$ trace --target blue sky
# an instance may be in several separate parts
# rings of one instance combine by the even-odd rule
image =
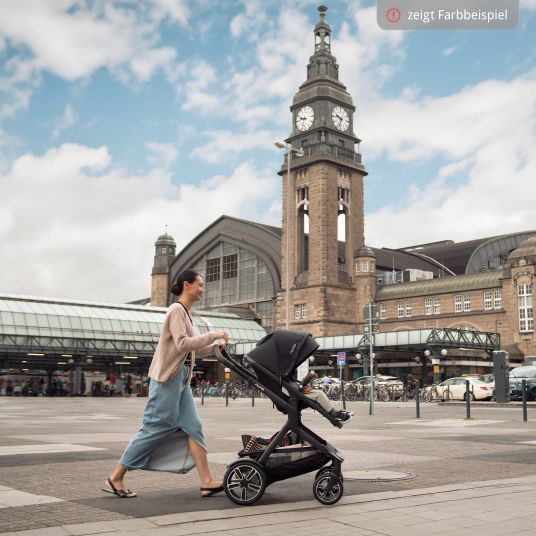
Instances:
[[[167,226],[180,247],[222,214],[280,225],[280,169],[282,154],[272,147],[272,139],[286,137],[291,131],[289,104],[306,75],[305,67],[313,50],[313,27],[318,19],[317,2],[174,0],[115,1],[55,0],[4,0],[0,5],[0,250],[3,292],[124,301],[149,295],[154,240]],[[366,180],[366,240],[370,245],[396,247],[444,239],[464,240],[536,228],[536,0],[521,0],[520,26],[508,31],[382,31],[376,24],[375,3],[339,0],[326,3],[333,34],[332,51],[340,64],[340,76],[357,105],[355,133],[363,140],[361,151],[369,176]]]

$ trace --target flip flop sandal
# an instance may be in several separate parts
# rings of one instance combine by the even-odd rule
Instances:
[[[205,488],[200,488],[201,493],[201,497],[204,498],[213,496],[213,495],[221,492],[224,491],[224,487],[225,486],[221,485],[217,487]]]
[[[111,489],[102,488],[102,491],[112,494],[120,498],[135,498],[138,496],[136,495],[130,495],[135,492],[133,492],[129,489],[125,490],[126,489],[119,489],[114,486],[110,478],[108,476],[107,481],[107,483],[110,487]]]

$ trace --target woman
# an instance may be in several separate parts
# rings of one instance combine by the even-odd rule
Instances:
[[[123,498],[135,498],[137,494],[124,487],[123,478],[128,470],[150,468],[151,454],[175,433],[180,429],[186,434],[189,450],[199,474],[202,497],[208,497],[223,490],[221,483],[213,479],[208,463],[206,447],[201,426],[190,387],[190,382],[196,355],[206,355],[212,352],[212,343],[218,339],[228,340],[228,334],[224,331],[206,333],[200,336],[195,336],[191,315],[192,305],[202,298],[204,290],[203,278],[194,270],[187,270],[181,274],[171,291],[178,296],[178,302],[171,305],[165,317],[159,341],[149,369],[150,384],[149,389],[149,399],[145,407],[142,426],[137,435],[131,440],[118,464],[106,480],[106,487],[102,490]]]

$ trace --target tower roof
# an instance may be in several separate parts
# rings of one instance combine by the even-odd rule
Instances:
[[[359,249],[357,253],[358,258],[359,257],[374,257],[376,256],[373,250],[365,245]]]
[[[509,256],[508,259],[515,259],[519,258],[532,256],[536,256],[536,235],[523,241],[518,248],[513,251]]]
[[[155,242],[155,246],[169,246],[176,247],[176,243],[173,237],[166,232],[158,237],[157,241]]]

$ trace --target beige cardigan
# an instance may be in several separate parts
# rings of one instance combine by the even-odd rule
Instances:
[[[184,363],[187,355],[191,353],[191,361],[190,380],[196,355],[207,355],[212,353],[212,343],[219,338],[217,332],[209,332],[199,336],[195,335],[192,323],[185,308],[180,303],[174,303],[169,307],[164,320],[159,341],[152,360],[148,374],[150,378],[159,382],[165,382],[177,374]]]

